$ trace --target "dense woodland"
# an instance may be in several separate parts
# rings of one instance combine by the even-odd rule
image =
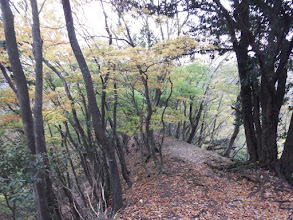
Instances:
[[[128,167],[128,154],[134,149],[147,176],[160,175],[168,172],[162,151],[164,139],[170,136],[233,159],[235,163],[256,166],[260,169],[268,169],[293,186],[293,141],[292,92],[293,6],[291,0],[160,0],[156,1],[140,0],[0,0],[1,9],[0,22],[0,125],[0,219],[106,219],[123,207],[123,186],[131,187],[134,181]]]

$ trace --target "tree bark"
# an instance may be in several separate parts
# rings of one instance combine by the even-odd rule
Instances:
[[[38,195],[43,201],[47,200],[48,206],[52,217],[55,216],[55,218],[60,217],[58,206],[58,203],[56,199],[53,191],[52,182],[49,176],[50,169],[49,167],[47,155],[46,145],[44,133],[44,127],[42,110],[43,102],[43,50],[43,42],[41,38],[39,18],[39,13],[37,4],[36,0],[31,0],[32,13],[33,21],[32,29],[33,43],[33,52],[35,60],[35,73],[36,77],[35,86],[35,101],[33,113],[34,118],[34,131],[36,150],[36,155],[42,157],[42,162],[46,168],[46,171],[38,171],[36,177],[44,181],[41,182],[37,181],[34,186],[38,188]],[[46,216],[41,218],[44,219],[48,218],[50,216]],[[46,191],[43,190],[44,185],[46,186]]]
[[[115,141],[116,143],[117,151],[121,166],[122,175],[124,179],[127,183],[130,188],[132,186],[132,182],[129,177],[129,172],[126,164],[124,152],[119,140],[117,133],[117,105],[118,103],[117,84],[118,83],[114,82],[114,95],[113,114],[113,121],[112,125],[113,135],[113,146]]]
[[[16,38],[15,33],[14,24],[14,20],[12,12],[9,5],[9,1],[1,0],[0,3],[1,3],[2,19],[3,19],[5,36],[7,49],[10,63],[12,71],[13,72],[18,94],[18,99],[20,107],[21,116],[25,135],[26,143],[30,151],[34,156],[35,152],[35,143],[33,130],[33,121],[28,90],[27,83],[22,67],[20,60]]]
[[[197,130],[200,119],[204,106],[204,100],[202,100],[200,104],[199,111],[198,109],[194,122],[193,120],[191,114],[192,116],[192,111],[191,113],[192,108],[191,106],[190,113],[189,113],[190,115],[190,120],[192,129],[191,130],[189,137],[187,141],[187,143],[191,144],[194,137],[196,133],[196,129]]]
[[[263,3],[255,6],[259,7],[262,12],[263,18],[268,20],[269,28],[266,39],[267,41],[266,45],[262,45],[256,38],[258,31],[251,30],[251,26],[249,24],[249,16],[242,16],[240,11],[245,11],[242,9],[246,7],[247,15],[250,2],[247,0],[241,2],[239,5],[239,16],[236,12],[234,14],[238,27],[245,36],[249,43],[255,53],[259,65],[261,76],[261,100],[262,118],[261,149],[259,157],[261,164],[269,164],[275,162],[277,159],[277,130],[278,126],[280,109],[283,104],[285,92],[285,88],[287,76],[287,63],[293,47],[293,38],[290,34],[290,29],[292,26],[292,16],[286,13],[286,9],[289,5],[280,1],[275,1],[273,8]]]
[[[234,130],[229,142],[228,146],[224,154],[224,156],[229,157],[234,143],[236,139],[240,129],[240,125],[239,124],[235,124],[234,126]]]
[[[13,72],[18,94],[18,98],[23,126],[25,136],[26,144],[32,155],[35,155],[40,152],[39,148],[36,152],[36,142],[34,131],[34,123],[31,110],[28,90],[26,78],[24,74],[20,60],[16,38],[14,26],[14,20],[12,12],[9,5],[9,1],[2,0],[0,1],[4,28],[5,36],[9,59],[10,64]],[[50,219],[51,214],[49,209],[48,202],[46,196],[46,192],[47,192],[45,176],[41,176],[42,182],[34,182],[33,185],[34,198],[35,200],[39,219]],[[34,168],[32,171],[32,175],[34,178],[37,173]],[[41,137],[37,137],[38,141],[41,140]]]
[[[249,42],[247,38],[243,32],[241,32],[240,40],[237,39],[236,34],[236,26],[235,21],[219,0],[213,0],[219,8],[223,17],[223,21],[227,26],[231,40],[233,44],[233,48],[236,53],[241,89],[240,93],[242,106],[242,114],[243,122],[247,144],[247,147],[250,161],[255,162],[258,160],[257,148],[257,144],[254,127],[253,121],[252,104],[252,93],[250,85],[250,81],[248,65],[248,50]],[[237,11],[235,8],[235,14],[238,13],[238,17],[242,19],[247,27],[249,26],[249,6],[248,1],[242,1],[238,6]]]
[[[274,105],[275,107],[274,100],[274,92],[270,91],[267,87],[269,86],[265,84],[264,80],[262,80],[261,91],[261,95],[262,117],[262,132],[261,136],[262,144],[260,159],[260,162],[264,164],[273,162],[277,160],[277,131],[278,121],[277,119],[276,121],[276,116],[278,120],[278,115],[277,116],[273,113],[275,113]]]
[[[224,156],[229,157],[234,143],[238,135],[240,128],[241,124],[242,124],[241,120],[240,103],[240,97],[238,94],[237,100],[235,106],[235,115],[234,130],[229,142],[228,146],[225,152],[224,151]]]
[[[152,104],[151,101],[149,88],[148,83],[148,75],[143,71],[142,71],[141,67],[138,66],[140,76],[144,86],[144,94],[146,99],[147,109],[147,115],[145,121],[145,130],[146,134],[145,143],[146,147],[150,150],[151,155],[155,165],[159,172],[161,171],[161,168],[158,162],[158,159],[156,155],[155,149],[154,136],[153,131],[151,127],[151,119],[153,112]]]
[[[122,192],[120,178],[116,160],[115,156],[115,152],[113,146],[111,146],[109,141],[106,136],[105,132],[102,128],[100,113],[97,104],[91,76],[87,65],[79,45],[75,33],[72,15],[71,8],[69,0],[62,0],[63,7],[68,35],[72,49],[81,70],[85,84],[89,106],[92,117],[94,131],[97,139],[103,147],[109,165],[111,182],[112,198],[112,209],[114,213],[118,211],[122,206]]]
[[[247,69],[247,64],[248,66],[247,59],[248,59],[247,50],[248,44],[247,47],[240,47],[237,54],[238,68],[240,79],[241,89],[240,93],[242,105],[242,109],[241,111],[242,113],[243,123],[245,130],[245,134],[247,143],[247,147],[250,159],[250,161],[255,162],[260,158],[258,158],[257,149],[257,144],[253,120],[252,105],[252,93],[250,85],[249,73]]]
[[[292,113],[289,129],[287,135],[286,141],[284,147],[284,149],[281,158],[279,162],[280,164],[280,168],[281,172],[289,183],[289,184],[293,186],[293,115]]]

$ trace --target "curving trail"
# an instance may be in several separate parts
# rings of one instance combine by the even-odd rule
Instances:
[[[132,189],[125,189],[126,207],[119,212],[116,219],[206,219],[233,220],[237,219],[241,220],[248,219],[288,220],[293,219],[293,191],[291,187],[267,171],[247,170],[244,176],[237,173],[228,173],[210,168],[205,162],[216,164],[230,163],[230,160],[222,157],[216,154],[196,147],[174,138],[169,137],[165,139],[163,148],[167,173],[162,175],[154,175],[149,178],[145,176],[143,170],[138,165],[138,159],[134,153],[131,157],[133,159],[132,168],[133,178],[135,183]]]

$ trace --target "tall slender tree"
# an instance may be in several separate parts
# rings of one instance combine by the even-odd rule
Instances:
[[[4,26],[5,37],[9,59],[10,64],[13,72],[18,94],[17,94],[26,142],[28,148],[33,156],[42,157],[46,152],[44,136],[42,112],[42,41],[40,35],[38,12],[36,1],[32,0],[31,3],[33,15],[33,38],[34,44],[33,46],[36,64],[35,70],[36,72],[36,92],[34,116],[33,119],[30,103],[27,82],[20,60],[14,26],[14,19],[13,14],[10,8],[9,1],[1,0],[0,3]],[[33,189],[38,218],[44,220],[53,218],[53,209],[54,203],[52,195],[52,184],[48,175],[45,171],[38,170],[38,168],[32,168],[33,185]],[[41,163],[45,163],[43,159]]]
[[[122,192],[121,185],[118,168],[115,156],[115,152],[114,148],[110,143],[106,136],[105,130],[103,129],[102,124],[100,112],[96,101],[96,97],[90,72],[78,42],[75,31],[73,21],[71,8],[69,0],[62,0],[63,7],[67,30],[69,39],[72,49],[77,61],[83,76],[89,105],[90,112],[92,117],[93,126],[96,138],[101,145],[106,155],[110,171],[110,176],[112,196],[112,209],[114,213],[118,211],[122,206]]]
[[[43,112],[42,114],[43,106],[43,42],[41,36],[39,17],[38,5],[36,0],[31,0],[32,18],[33,23],[32,25],[33,47],[33,51],[35,62],[35,74],[36,78],[35,85],[35,100],[33,112],[34,126],[34,131],[36,150],[36,155],[42,157],[42,161],[46,167],[46,171],[40,172],[37,173],[37,178],[42,179],[45,183],[46,190],[43,190],[43,183],[37,183],[36,187],[40,187],[39,191],[42,193],[41,197],[47,200],[51,216],[59,217],[58,205],[53,191],[52,184],[51,180],[49,176],[49,166],[47,158],[47,152],[44,131]]]

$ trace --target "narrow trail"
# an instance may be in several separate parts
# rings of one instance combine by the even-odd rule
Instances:
[[[186,161],[197,164],[198,165],[202,165],[206,162],[209,162],[214,161],[218,163],[231,163],[231,160],[227,158],[221,156],[213,152],[205,150],[206,149],[199,148],[193,145],[189,144],[184,141],[182,141],[172,137],[167,137],[164,142],[164,153],[169,156],[174,157],[180,158]]]
[[[163,149],[165,160],[166,174],[158,175],[147,177],[140,166],[135,154],[131,156],[133,160],[131,171],[135,183],[132,188],[125,190],[126,206],[117,216],[117,219],[213,219],[225,220],[244,219],[293,220],[293,189],[284,182],[267,171],[258,171],[248,170],[244,176],[237,173],[229,173],[213,169],[206,165],[206,163],[221,164],[227,164],[231,161],[214,153],[196,147],[174,138],[169,137],[165,139]],[[258,181],[251,181],[255,176]]]

